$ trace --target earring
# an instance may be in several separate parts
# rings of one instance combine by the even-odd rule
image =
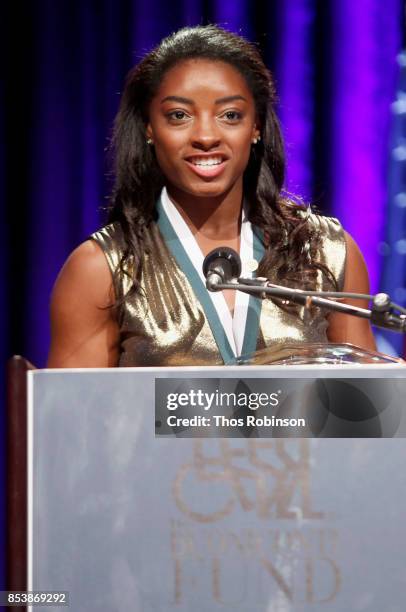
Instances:
[[[152,145],[153,144],[153,140],[150,138],[149,137],[146,141],[146,142],[148,145]]]
[[[256,144],[261,140],[261,136],[260,135],[252,140],[252,144]]]

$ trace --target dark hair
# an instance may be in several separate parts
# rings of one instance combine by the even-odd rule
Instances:
[[[148,121],[148,108],[166,71],[182,60],[193,58],[204,58],[228,63],[237,69],[244,77],[253,95],[262,138],[253,148],[244,176],[244,194],[249,203],[249,220],[263,230],[267,247],[258,271],[259,275],[269,276],[271,271],[276,282],[292,284],[313,288],[320,269],[335,286],[334,278],[327,268],[316,261],[320,240],[316,227],[306,221],[306,206],[293,202],[281,193],[284,181],[285,165],[284,150],[280,127],[274,108],[276,97],[272,77],[255,46],[242,37],[214,25],[183,28],[164,39],[129,72],[119,110],[115,122],[113,140],[116,179],[109,218],[109,222],[120,221],[127,246],[116,274],[126,273],[127,264],[131,258],[132,291],[137,289],[143,249],[143,236],[154,217],[155,204],[165,180],[156,160],[152,147],[146,143],[146,125]]]

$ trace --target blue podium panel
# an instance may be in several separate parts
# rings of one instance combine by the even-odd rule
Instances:
[[[184,439],[155,436],[155,378],[358,378],[405,378],[405,366],[385,366],[255,367],[129,369],[36,371],[29,373],[28,469],[28,526],[29,590],[69,591],[70,611],[121,612],[126,609],[136,612],[336,612],[349,611],[404,612],[406,580],[406,443],[404,439],[372,439],[206,438]]]

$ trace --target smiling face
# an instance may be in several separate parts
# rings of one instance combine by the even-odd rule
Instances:
[[[150,105],[147,135],[153,142],[158,163],[165,177],[169,192],[179,201],[187,194],[200,197],[218,197],[231,191],[242,198],[242,177],[248,162],[253,139],[260,135],[256,125],[255,106],[251,92],[243,76],[232,66],[224,62],[198,58],[183,61],[177,64],[166,73]]]

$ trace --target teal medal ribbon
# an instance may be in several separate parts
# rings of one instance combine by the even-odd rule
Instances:
[[[262,299],[250,295],[249,301],[243,342],[241,356],[255,353],[257,344],[259,328],[260,317],[262,305]],[[262,259],[265,251],[262,240],[261,231],[257,228],[253,227],[253,247],[254,259],[259,263]]]
[[[236,357],[231,347],[215,307],[204,284],[177,235],[169,219],[159,198],[156,207],[158,218],[157,224],[169,250],[174,257],[179,267],[184,273],[202,307],[221,356],[226,366],[236,363]],[[250,295],[242,349],[242,354],[254,352],[256,348],[259,326],[259,322],[261,307],[261,300]],[[261,261],[264,251],[262,242],[254,229],[253,234],[254,257],[257,261]]]

